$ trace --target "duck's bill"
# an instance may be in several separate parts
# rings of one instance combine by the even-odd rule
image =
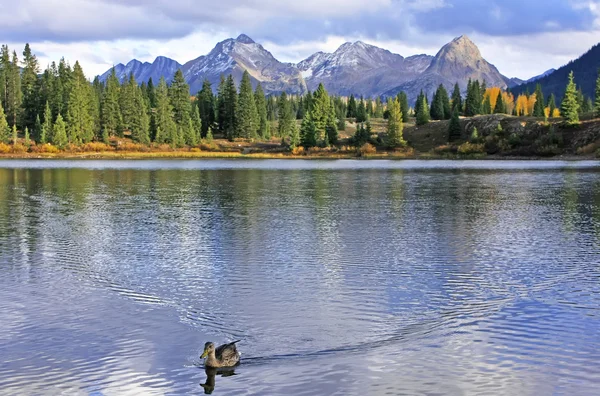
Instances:
[[[205,350],[201,356],[201,359],[203,359],[207,357],[208,356],[208,352]]]

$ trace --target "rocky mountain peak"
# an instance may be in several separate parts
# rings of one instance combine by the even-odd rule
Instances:
[[[235,41],[240,43],[247,44],[253,44],[256,42],[248,36],[244,34],[240,34],[236,39]]]

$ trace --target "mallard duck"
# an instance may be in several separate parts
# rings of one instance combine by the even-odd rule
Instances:
[[[235,345],[239,340],[231,343],[222,345],[216,348],[213,342],[207,342],[205,345],[203,354],[201,355],[201,359],[205,359],[205,366],[215,368],[233,367],[239,364],[240,356]]]

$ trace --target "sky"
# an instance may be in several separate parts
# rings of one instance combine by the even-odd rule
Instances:
[[[35,0],[0,0],[0,31],[3,42],[20,53],[28,41],[44,69],[50,61],[64,57],[73,64],[78,59],[89,77],[103,73],[114,65],[135,59],[152,62],[159,55],[173,58],[182,64],[209,52],[217,42],[245,33],[261,44],[282,62],[297,62],[318,51],[332,52],[344,42],[360,40],[406,56],[424,53],[435,55],[443,45],[464,33],[478,45],[485,59],[494,64],[505,76],[526,79],[552,68],[557,68],[580,56],[600,40],[600,0],[304,0],[298,1],[268,0]]]

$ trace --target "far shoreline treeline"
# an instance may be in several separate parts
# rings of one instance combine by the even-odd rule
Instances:
[[[404,92],[385,101],[381,98],[345,97],[329,95],[322,83],[314,92],[299,96],[265,95],[260,83],[253,89],[248,71],[244,73],[238,89],[231,75],[222,77],[215,96],[210,82],[205,81],[200,92],[192,97],[180,69],[169,84],[162,77],[156,86],[152,80],[138,84],[133,75],[121,84],[114,70],[104,83],[97,77],[90,83],[78,62],[72,67],[62,58],[58,63],[53,62],[40,74],[39,62],[27,43],[22,60],[4,44],[0,54],[0,145],[24,146],[13,151],[29,151],[34,146],[51,146],[63,150],[96,142],[107,144],[126,137],[138,145],[198,148],[218,137],[232,141],[239,138],[255,141],[279,140],[282,146],[293,152],[299,148],[328,147],[340,144],[340,133],[347,135],[346,120],[357,124],[354,133],[343,142],[358,147],[371,144],[387,151],[408,146],[403,134],[404,125],[413,119],[417,126],[425,125],[431,120],[450,120],[448,127],[448,141],[459,141],[467,135],[467,143],[478,144],[477,131],[464,131],[457,119],[482,115],[501,114],[549,119],[563,117],[566,124],[575,125],[579,123],[579,115],[591,113],[600,118],[600,76],[597,81],[595,103],[577,90],[572,73],[560,108],[553,95],[544,99],[542,87],[538,85],[534,94],[521,94],[516,98],[507,90],[486,86],[485,81],[469,81],[464,99],[457,82],[451,96],[441,84],[431,100],[422,91],[412,109]],[[385,119],[385,134],[374,139],[371,123],[373,119]]]

